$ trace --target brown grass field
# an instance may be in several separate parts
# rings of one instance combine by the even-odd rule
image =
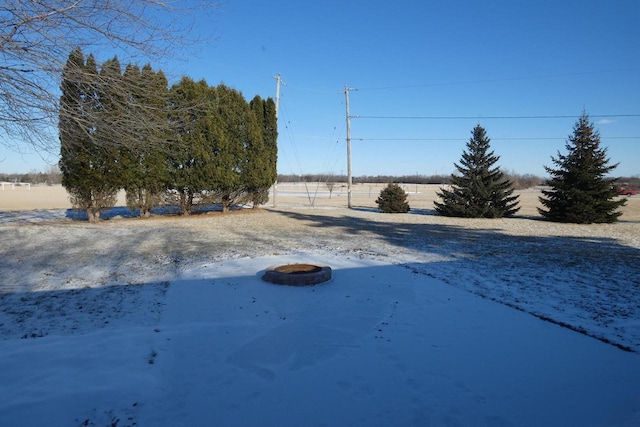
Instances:
[[[640,351],[640,215],[640,196],[629,197],[620,220],[613,224],[564,224],[541,221],[538,213],[540,189],[519,190],[521,211],[513,218],[491,219],[448,218],[435,214],[433,205],[439,185],[405,185],[411,209],[410,214],[385,214],[378,212],[375,201],[385,184],[363,184],[353,186],[352,201],[354,209],[347,209],[347,192],[345,187],[335,188],[330,198],[326,184],[287,184],[279,184],[275,207],[272,199],[261,209],[235,210],[229,213],[211,212],[185,217],[154,215],[149,221],[114,215],[98,224],[71,219],[66,210],[72,207],[63,187],[21,187],[0,189],[0,233],[2,237],[0,276],[4,278],[0,294],[140,283],[163,282],[180,268],[236,258],[268,257],[285,254],[356,257],[366,257],[411,268],[414,272],[515,308],[632,351]],[[122,193],[117,206],[125,206]]]
[[[302,208],[307,207],[322,208],[333,207],[338,208],[347,206],[347,192],[346,185],[336,186],[330,197],[327,187],[324,183],[286,183],[278,185],[276,204],[278,208]],[[4,191],[0,189],[0,211],[15,211],[53,209],[67,209],[71,208],[68,194],[62,186],[47,186],[17,187],[13,189],[6,185]],[[411,185],[403,185],[409,195],[408,200],[413,211],[428,211],[433,210],[433,202],[437,200],[436,191],[441,187],[437,185]],[[376,209],[375,201],[385,184],[359,184],[352,187],[352,204],[355,208]],[[516,216],[533,217],[540,217],[536,209],[541,206],[538,199],[541,194],[539,189],[528,189],[516,192],[520,195],[520,210]],[[640,222],[640,196],[627,197],[627,204],[621,209],[623,213],[621,220],[625,222],[629,221]],[[118,206],[125,206],[124,194],[120,193]],[[273,195],[265,207],[269,208],[273,207]]]

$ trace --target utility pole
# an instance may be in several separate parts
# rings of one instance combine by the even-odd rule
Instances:
[[[280,72],[277,76],[271,76],[276,79],[276,94],[275,107],[276,125],[278,122],[279,101],[280,97],[280,87],[282,82]],[[276,179],[274,183],[273,189],[273,207],[275,208],[277,205],[277,188],[278,184],[277,175],[277,164],[276,167]]]
[[[352,179],[351,156],[351,133],[350,120],[351,118],[349,110],[349,92],[357,89],[349,88],[345,83],[345,87],[344,91],[346,100],[346,131],[347,153],[347,178],[348,200],[348,208],[352,209]]]

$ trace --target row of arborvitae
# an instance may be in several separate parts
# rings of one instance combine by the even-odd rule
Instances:
[[[621,214],[617,209],[625,204],[625,200],[618,198],[614,180],[606,179],[606,175],[618,165],[610,165],[604,148],[600,148],[600,137],[585,112],[577,122],[565,146],[569,154],[559,154],[551,159],[558,169],[544,167],[551,177],[546,183],[550,188],[542,191],[543,197],[539,198],[544,208],[538,208],[539,213],[546,219],[558,222],[583,223],[614,223]],[[490,141],[481,125],[476,125],[459,164],[454,164],[460,175],[452,175],[452,189],[441,188],[437,194],[441,201],[434,202],[436,211],[444,216],[475,218],[497,218],[513,216],[518,210],[518,196],[513,196],[513,185],[495,165],[499,158],[490,149]],[[405,191],[396,184],[389,184],[382,192],[376,201],[381,211],[388,213],[404,213],[410,210]]]
[[[126,190],[127,207],[140,210],[141,217],[149,216],[152,208],[162,204],[178,205],[182,214],[188,214],[200,204],[221,204],[223,211],[238,203],[252,203],[254,207],[267,202],[269,188],[276,181],[277,131],[275,104],[272,99],[263,100],[258,95],[248,103],[241,93],[224,85],[211,87],[204,81],[196,82],[186,77],[170,88],[162,71],[155,71],[149,66],[127,65],[123,72],[117,58],[105,61],[99,69],[92,54],[87,59],[79,49],[70,54],[62,76],[59,125],[62,183],[70,194],[74,207],[85,209],[91,222],[98,221],[101,210],[114,206],[120,189]]]

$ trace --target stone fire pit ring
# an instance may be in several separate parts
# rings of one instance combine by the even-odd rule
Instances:
[[[325,265],[321,265],[304,263],[289,264],[274,266],[267,268],[262,278],[265,281],[276,284],[292,286],[308,286],[328,282],[332,277],[332,271],[330,267]]]

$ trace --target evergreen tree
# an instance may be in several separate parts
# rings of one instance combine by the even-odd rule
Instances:
[[[600,148],[600,137],[599,133],[590,122],[587,114],[583,113],[574,126],[573,134],[569,136],[565,146],[569,154],[564,155],[559,152],[556,158],[552,157],[552,162],[559,168],[555,169],[545,166],[546,171],[552,176],[547,183],[552,189],[542,191],[543,195],[539,200],[546,209],[538,208],[539,213],[550,221],[574,223],[611,223],[616,221],[621,214],[617,209],[625,204],[625,199],[618,199],[614,184],[615,180],[606,180],[604,176],[618,165],[608,165],[609,161],[607,157],[605,148]]]
[[[169,118],[171,133],[168,148],[168,159],[170,187],[176,192],[182,215],[189,215],[194,205],[197,201],[197,195],[203,191],[211,188],[206,179],[213,174],[211,161],[214,154],[211,149],[207,147],[207,138],[212,138],[214,133],[219,131],[219,126],[214,123],[214,119],[211,114],[211,106],[207,99],[209,88],[205,80],[196,82],[187,77],[183,77],[180,82],[171,88],[169,107],[170,111]]]
[[[119,147],[123,144],[125,134],[116,131],[127,119],[127,102],[126,93],[123,89],[124,84],[120,62],[116,56],[102,64],[96,89],[96,98],[98,106],[96,110],[97,125],[94,140],[94,144],[98,150],[94,159],[100,166],[103,185],[118,189],[122,187],[122,172]]]
[[[214,179],[214,187],[219,197],[223,212],[227,211],[231,205],[235,204],[244,193],[247,183],[253,184],[259,181],[259,161],[251,161],[251,151],[255,148],[256,152],[260,153],[261,139],[260,128],[253,112],[241,92],[221,84],[216,89],[216,98],[217,114],[220,118],[224,137],[214,140],[216,175]]]
[[[98,89],[100,80],[95,59],[90,54],[85,62],[83,53],[79,48],[70,53],[62,75],[59,120],[60,158],[59,164],[62,175],[62,183],[69,193],[72,204],[75,208],[86,209],[89,222],[98,222],[101,210],[115,205],[119,188],[110,178],[116,161],[110,148],[101,144],[100,137],[104,134],[101,129],[104,119],[102,100]]]
[[[272,101],[263,103],[263,119],[256,117],[256,110],[246,101],[241,92],[221,84],[216,87],[209,87],[205,81],[196,82],[184,77],[179,84],[172,86],[169,119],[171,124],[170,169],[172,186],[180,196],[180,204],[183,214],[188,214],[196,201],[221,203],[223,212],[247,197],[256,205],[264,200],[255,195],[264,195],[275,178],[275,162],[277,154],[275,124],[275,109]]]
[[[246,177],[246,190],[254,208],[267,202],[270,188],[276,180],[277,142],[277,122],[275,116],[275,104],[272,99],[263,100],[260,96],[256,95],[249,104],[258,122],[259,128],[260,139],[258,143],[249,147],[248,152],[248,159]]]
[[[264,143],[266,151],[266,156],[268,160],[268,164],[267,181],[271,187],[277,180],[278,140],[278,129],[277,114],[275,102],[272,98],[268,98],[264,103],[263,133]]]
[[[407,201],[407,193],[397,184],[393,183],[389,183],[381,192],[376,202],[380,210],[384,213],[405,213],[409,211],[410,207]]]
[[[167,117],[167,99],[168,95],[167,80],[162,71],[155,72],[149,64],[145,65],[141,70],[137,66],[129,64],[125,69],[124,78],[128,94],[127,114],[132,122],[139,122],[140,126],[132,126],[125,143],[120,148],[121,156],[123,186],[126,191],[127,206],[131,209],[140,209],[140,217],[149,217],[153,207],[158,205],[161,201],[161,196],[169,186],[169,182],[166,148],[166,142],[169,138],[169,129]]]
[[[519,209],[517,200],[519,196],[511,196],[514,190],[511,182],[505,178],[499,168],[494,166],[499,159],[490,149],[490,140],[486,135],[485,129],[478,124],[472,131],[472,136],[467,144],[467,150],[463,152],[460,164],[453,164],[461,175],[452,175],[452,190],[442,189],[437,194],[443,202],[434,202],[435,208],[438,213],[446,216],[476,218],[497,218],[514,215]]]
[[[122,185],[126,192],[126,200],[127,206],[131,209],[140,209],[140,217],[148,216],[143,212],[145,204],[140,193],[142,186],[142,171],[140,165],[139,147],[138,133],[136,129],[129,126],[126,133],[123,137],[121,142],[119,159],[122,172],[121,173]],[[136,65],[132,64],[127,64],[123,74],[123,79],[124,85],[128,87],[126,111],[129,117],[138,116],[142,107],[140,103],[142,96],[142,80],[140,68]]]

